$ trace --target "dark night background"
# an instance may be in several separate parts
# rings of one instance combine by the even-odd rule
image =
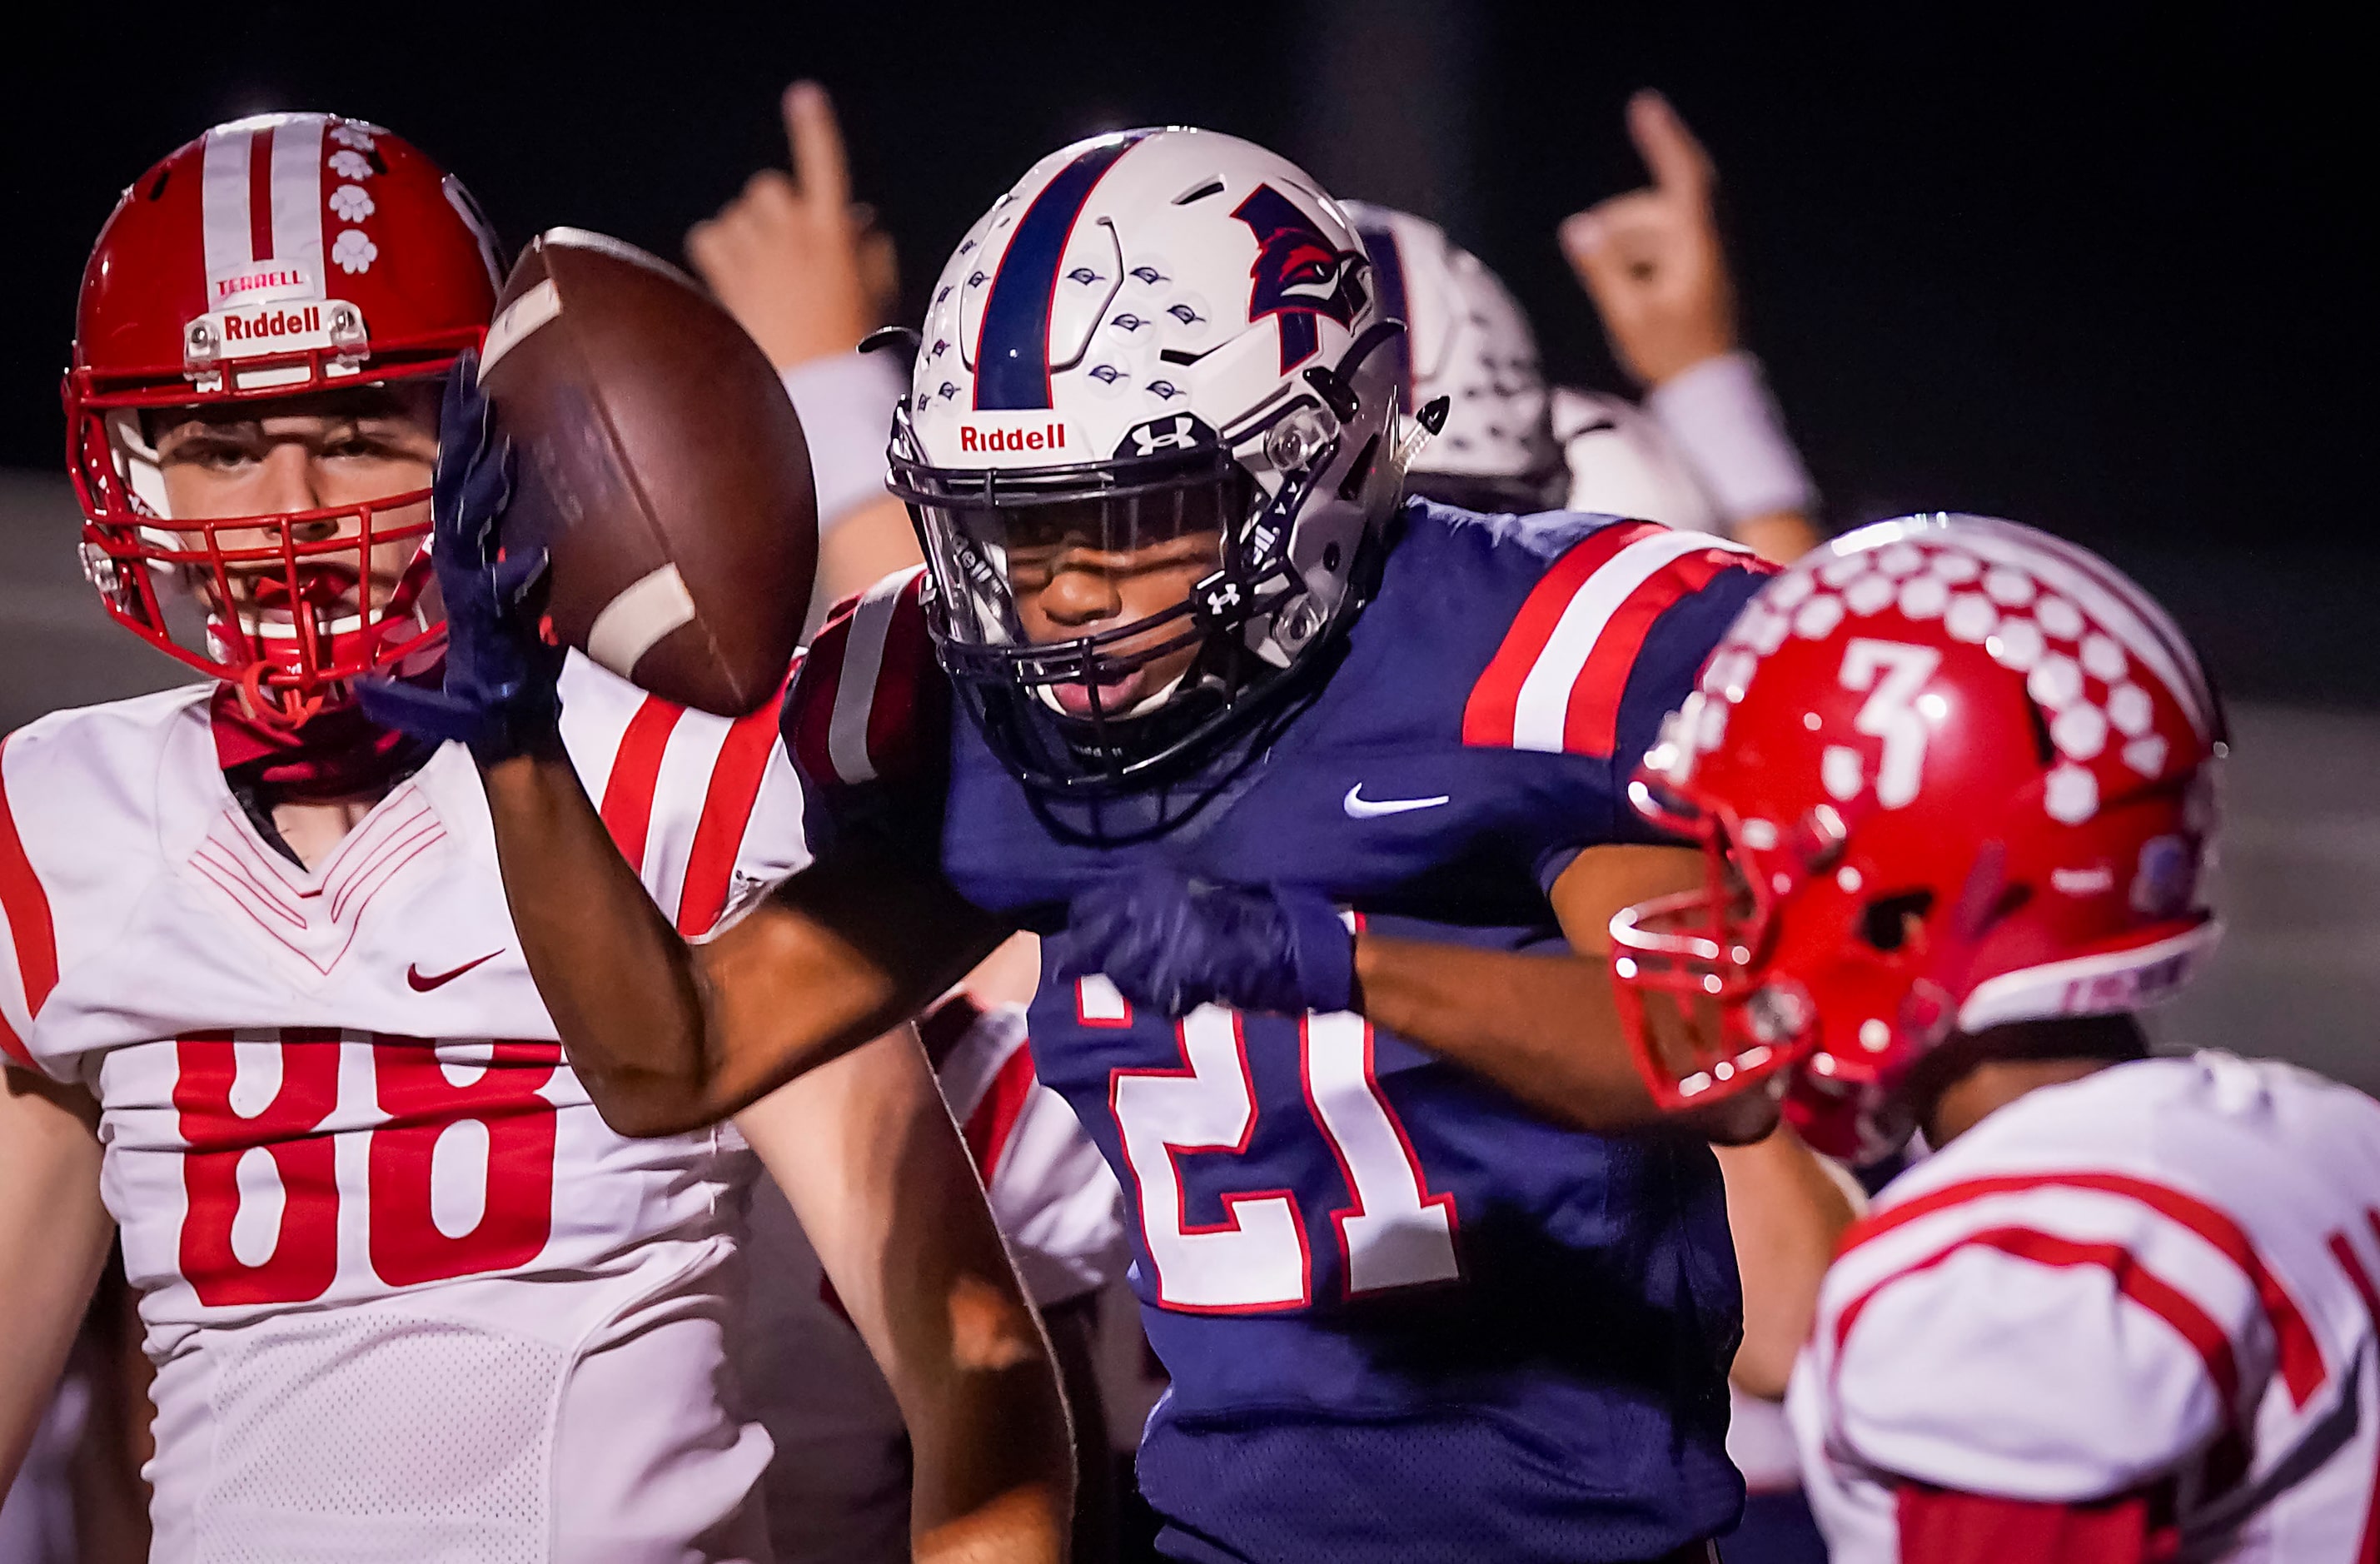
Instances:
[[[1285,0],[1274,5],[789,5],[769,9],[278,5],[86,10],[81,48],[15,47],[4,66],[10,232],[0,255],[10,306],[0,323],[0,466],[55,468],[61,438],[55,394],[81,259],[118,190],[154,158],[217,119],[269,107],[324,107],[384,122],[464,174],[510,242],[564,221],[611,231],[665,254],[755,166],[784,156],[774,98],[785,79],[814,75],[838,95],[860,196],[880,208],[917,296],[967,222],[1038,155],[1079,134],[1141,121],[1198,122],[1281,146],[1340,193],[1387,200],[1435,215],[1505,275],[1537,320],[1552,372],[1617,388],[1599,332],[1551,240],[1560,215],[1644,180],[1621,127],[1626,91],[1660,85],[1706,140],[1721,170],[1748,326],[1840,525],[1920,506],[1978,509],[2036,522],[2106,548],[2170,598],[2234,689],[2362,705],[2380,685],[2380,656],[2357,645],[2362,580],[2379,554],[2349,463],[2369,454],[2360,367],[2371,352],[2371,254],[2355,224],[2344,42],[2269,8],[2221,17],[2143,6],[2022,17],[1842,11],[1825,18],[1717,9]]]
[[[1148,121],[1198,122],[1280,146],[1336,189],[1433,214],[1504,275],[1535,316],[1555,376],[1624,390],[1552,238],[1562,215],[1645,181],[1621,125],[1627,92],[1658,85],[1704,137],[1719,166],[1746,322],[1840,527],[1912,508],[1972,508],[2026,519],[2096,546],[2168,601],[2233,699],[2223,947],[2211,974],[2156,1024],[2165,1039],[2285,1054],[2380,1090],[2380,637],[2368,631],[2379,552],[2360,464],[2374,455],[2362,371],[2374,354],[2367,175],[2351,129],[2370,98],[2360,51],[2323,25],[2279,9],[1815,9],[1282,0],[1270,4],[783,5],[763,13],[662,3],[633,7],[218,0],[209,6],[83,6],[0,53],[1,173],[9,217],[0,265],[0,725],[177,676],[104,622],[75,570],[56,394],[83,257],[119,190],[163,153],[220,119],[269,108],[324,108],[383,122],[464,174],[511,243],[563,222],[607,230],[663,253],[783,148],[776,98],[787,79],[811,75],[836,92],[863,198],[898,239],[913,306],[969,221],[1038,156],[1079,135]]]

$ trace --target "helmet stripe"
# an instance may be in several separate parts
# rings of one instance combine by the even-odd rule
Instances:
[[[977,345],[974,406],[980,410],[1050,408],[1051,403],[1049,331],[1059,268],[1082,209],[1103,175],[1147,132],[1135,132],[1102,141],[1079,154],[1046,184],[1017,223],[989,286]]]
[[[318,287],[325,282],[322,261],[324,195],[322,188],[323,159],[322,155],[323,118],[315,115],[302,115],[282,121],[273,132],[270,178],[272,255],[276,260],[300,261]]]
[[[1379,288],[1379,308],[1383,317],[1403,322],[1407,329],[1389,347],[1397,367],[1398,409],[1408,414],[1413,410],[1414,383],[1411,323],[1402,252],[1392,226],[1384,221],[1358,223],[1357,232],[1372,261],[1372,273]]]
[[[253,137],[246,130],[207,132],[202,158],[201,194],[204,267],[211,279],[246,267],[253,261],[249,166]]]

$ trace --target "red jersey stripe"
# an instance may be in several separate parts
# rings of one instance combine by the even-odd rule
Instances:
[[[36,1015],[56,984],[58,973],[55,927],[48,897],[24,850],[6,794],[5,771],[0,771],[0,912],[5,912],[14,947],[28,1015]],[[0,765],[5,765],[6,740],[0,740]],[[18,1046],[8,1050],[15,1055],[22,1047],[21,1041],[11,1037]]]
[[[2228,1417],[2236,1417],[2240,1379],[2231,1344],[2224,1328],[2184,1292],[2146,1268],[2124,1245],[2100,1242],[2082,1242],[2034,1229],[2004,1226],[1964,1235],[1933,1254],[1878,1280],[1843,1309],[1837,1321],[1834,1344],[1839,1354],[1865,1305],[1891,1283],[1931,1268],[1964,1249],[1978,1246],[1991,1248],[2034,1263],[2053,1267],[2097,1266],[2110,1272],[2119,1292],[2166,1321],[2197,1352]]]
[[[1679,559],[1639,586],[1608,621],[1571,692],[1564,721],[1564,748],[1572,754],[1610,755],[1616,747],[1619,715],[1631,668],[1658,617],[1682,598],[1701,589],[1726,567],[1755,564],[1749,557],[1714,550]]]
[[[628,722],[617,748],[599,811],[603,823],[631,867],[641,874],[661,765],[670,738],[685,709],[648,695]]]
[[[680,897],[676,927],[681,934],[692,936],[707,932],[723,913],[742,841],[777,741],[778,705],[771,701],[732,723],[714,765],[694,836]]]
[[[1604,527],[1575,543],[1552,564],[1524,602],[1502,643],[1471,692],[1464,709],[1463,741],[1465,745],[1507,747],[1512,746],[1521,688],[1549,641],[1569,603],[1588,579],[1629,543],[1664,530],[1653,522],[1632,522]]]
[[[1016,1123],[1036,1085],[1037,1079],[1029,1049],[1021,1045],[1007,1058],[963,1126],[963,1137],[986,1188],[991,1184]]]
[[[1975,1199],[2047,1187],[2088,1190],[2135,1200],[2196,1234],[2238,1267],[2252,1286],[2275,1335],[2279,1364],[2294,1403],[2301,1408],[2324,1382],[2325,1371],[2320,1345],[2293,1298],[2268,1269],[2235,1219],[2193,1196],[2146,1180],[2118,1173],[2074,1171],[1988,1176],[1954,1182],[1864,1218],[1846,1232],[1838,1256],[1912,1220]]]

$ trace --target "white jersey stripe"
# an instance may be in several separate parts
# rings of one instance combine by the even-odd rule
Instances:
[[[663,751],[656,779],[655,798],[704,799],[729,730],[725,722],[698,723],[680,721],[672,731]],[[650,826],[645,849],[642,878],[654,899],[673,922],[677,921],[699,812],[693,809],[666,813],[656,808]]]
[[[302,262],[317,287],[324,285],[322,161],[323,116],[309,114],[289,116],[274,127],[270,176],[271,224],[275,260]]]
[[[1572,689],[1612,616],[1644,582],[1678,558],[1730,544],[1706,534],[1663,531],[1627,545],[1581,584],[1564,609],[1547,643],[1523,682],[1516,701],[1512,745],[1515,749],[1556,753],[1563,751],[1566,719]]]
[[[249,205],[249,160],[253,140],[252,129],[243,127],[228,130],[212,130],[207,134],[202,156],[201,196],[204,264],[209,282],[208,309],[218,307],[211,286],[214,278],[244,268],[253,262]]]
[[[868,721],[873,710],[891,619],[900,593],[910,585],[915,570],[889,576],[869,588],[853,610],[828,733],[829,756],[841,781],[852,785],[871,780],[877,775],[867,744]]]

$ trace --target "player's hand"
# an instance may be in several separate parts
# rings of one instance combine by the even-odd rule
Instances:
[[[804,80],[786,89],[782,104],[791,149],[792,170],[767,168],[752,176],[741,195],[687,233],[685,248],[690,264],[781,371],[811,359],[851,351],[880,320],[897,290],[890,238],[872,228],[868,210],[852,205],[844,145],[832,104],[822,86]]]
[[[565,651],[546,639],[541,625],[548,563],[544,551],[505,552],[500,527],[512,493],[511,443],[495,430],[492,406],[478,386],[478,353],[465,352],[447,377],[441,410],[439,453],[433,478],[431,557],[446,616],[447,642],[443,689],[433,690],[394,680],[365,681],[358,697],[374,721],[424,737],[464,741],[484,765],[525,752],[551,737],[559,710],[556,688]]]
[[[1661,93],[1648,90],[1633,94],[1626,110],[1630,135],[1654,179],[1651,187],[1610,198],[1564,221],[1560,231],[1560,246],[1600,314],[1616,359],[1647,388],[1738,346],[1735,297],[1711,201],[1716,174],[1706,152]]]
[[[1231,886],[1198,880],[1170,867],[1151,867],[1114,878],[1078,895],[1072,903],[1067,930],[1045,941],[1045,957],[1061,981],[1103,973],[1132,1002],[1169,1016],[1179,1017],[1208,1002],[1277,1013],[1344,1011],[1354,1005],[1354,937],[1330,902],[1318,892],[1286,886]]]

